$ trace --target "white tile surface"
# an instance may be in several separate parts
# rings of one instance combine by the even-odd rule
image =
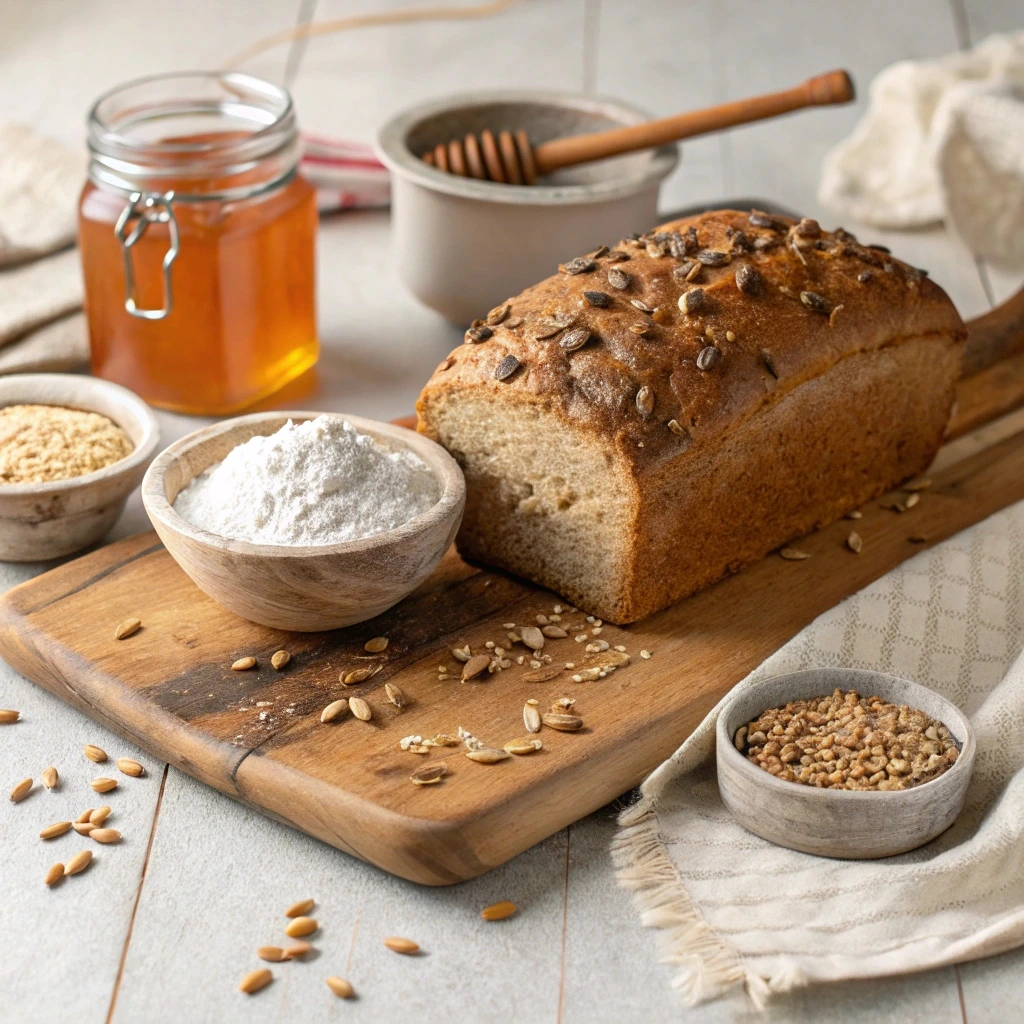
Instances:
[[[84,787],[98,772],[79,752],[87,741],[121,752],[126,745],[0,665],[0,705],[21,708],[26,721],[0,730],[8,784],[55,762],[67,788],[1,808],[0,1020],[105,1022],[115,992],[117,1024],[360,1019],[388,1022],[422,1016],[495,1021],[730,1021],[960,1022],[955,971],[809,990],[780,1001],[759,1017],[740,998],[684,1012],[669,987],[670,969],[658,963],[653,934],[641,927],[628,895],[615,887],[607,847],[615,827],[608,807],[482,878],[456,888],[428,890],[394,879],[240,806],[173,770],[168,773],[141,895],[139,883],[160,786],[159,765],[143,780],[127,780],[109,799],[127,839],[119,848],[99,848],[90,872],[48,892],[40,879],[53,859],[89,844],[72,834],[46,845],[35,837],[41,826],[99,801]],[[973,35],[1021,22],[1019,3],[947,0],[844,0],[825,5],[786,0],[683,2],[667,0],[528,0],[492,21],[372,29],[311,41],[293,87],[305,127],[368,140],[381,117],[414,100],[446,92],[512,85],[593,90],[629,99],[659,115],[782,86],[834,65],[851,66],[863,91],[873,73],[900,56],[932,56],[958,45],[957,24]],[[41,0],[33,4],[0,1],[0,116],[33,120],[56,137],[80,144],[86,105],[100,90],[139,73],[215,64],[245,43],[295,20],[299,0],[155,0],[142,7],[124,0]],[[392,271],[386,214],[345,214],[326,219],[321,231],[320,291],[323,358],[318,370],[275,399],[277,407],[333,409],[386,418],[409,412],[422,381],[459,335],[403,292]],[[851,127],[864,100],[854,109],[818,111],[684,145],[682,165],[663,192],[662,208],[743,193],[762,195],[813,213],[820,156]],[[251,999],[234,990],[240,976],[257,965],[255,947],[281,938],[282,908],[306,894],[318,898],[319,956],[312,962],[274,965],[275,984]],[[986,307],[986,296],[974,264],[940,230],[893,237],[896,253],[930,268],[968,316]],[[1020,953],[961,968],[968,1021],[1014,1020],[1021,996]],[[398,0],[318,0],[316,18],[398,7]],[[428,955],[406,960],[384,949],[380,939],[396,932],[420,940]],[[521,905],[519,917],[493,926],[479,920],[480,907],[506,897]],[[348,1005],[331,996],[322,979],[335,973],[350,978],[361,998]],[[289,49],[281,46],[246,67],[273,78],[282,75]],[[195,419],[160,414],[167,442],[193,428]],[[148,525],[136,498],[116,532],[125,536]],[[0,586],[10,586],[44,567],[0,567]],[[988,271],[994,294],[1016,289],[1020,278]],[[138,897],[120,984],[116,980]]]

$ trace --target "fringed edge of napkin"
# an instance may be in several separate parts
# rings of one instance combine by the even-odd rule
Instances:
[[[619,884],[632,892],[644,926],[656,929],[661,962],[678,967],[671,984],[690,1007],[721,996],[731,989],[743,987],[754,1004],[762,1010],[771,992],[790,990],[805,982],[798,976],[775,979],[770,984],[762,977],[746,968],[739,953],[712,930],[693,903],[664,847],[654,802],[650,797],[642,797],[638,802],[624,809],[619,816],[619,830],[611,844],[611,853]]]

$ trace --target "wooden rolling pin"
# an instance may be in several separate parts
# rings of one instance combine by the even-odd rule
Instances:
[[[562,168],[662,145],[695,136],[780,115],[806,107],[846,103],[853,100],[855,93],[853,82],[845,70],[835,70],[809,79],[801,84],[783,91],[752,97],[636,125],[548,141],[533,147],[525,131],[499,131],[496,137],[490,130],[437,145],[422,156],[424,161],[442,170],[463,176],[509,184],[533,184],[537,178]]]

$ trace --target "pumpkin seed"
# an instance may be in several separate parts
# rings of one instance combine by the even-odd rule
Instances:
[[[328,723],[335,720],[346,711],[350,709],[349,699],[342,698],[332,702],[323,709],[320,716],[321,723]]]
[[[699,354],[696,362],[699,369],[707,371],[713,368],[721,361],[722,355],[721,350],[713,345],[708,345],[703,348]]]
[[[586,328],[578,328],[569,331],[559,340],[559,346],[568,352],[576,351],[585,345],[589,340],[591,336],[590,330]]]
[[[404,708],[407,704],[407,700],[402,690],[395,684],[389,682],[385,684],[385,692],[390,702],[395,706],[399,708]]]
[[[10,798],[12,802],[20,802],[28,795],[32,788],[34,781],[30,778],[26,778],[17,784],[12,790],[10,794]]]
[[[528,703],[524,705],[523,714],[523,719],[525,727],[529,733],[536,733],[540,731],[542,726],[541,717],[537,707],[532,704]]]
[[[480,763],[491,764],[504,760],[511,756],[509,753],[504,750],[490,747],[481,747],[481,748],[467,751],[466,756],[470,759]]]
[[[635,402],[638,412],[645,418],[649,417],[653,411],[655,402],[654,395],[649,386],[644,385],[638,391],[635,398]]]
[[[12,724],[18,721],[20,717],[20,712],[15,710],[3,709],[0,712],[0,724]]]
[[[370,653],[381,653],[389,646],[389,640],[387,637],[380,636],[371,639],[364,644],[364,650]]]
[[[249,670],[255,667],[257,663],[256,658],[252,656],[245,656],[232,663],[231,668],[234,671],[244,671]]]
[[[467,681],[480,675],[488,668],[491,658],[487,655],[479,654],[472,657],[464,665],[461,675],[462,681]]]
[[[273,946],[264,946],[257,949],[257,956],[262,960],[269,962],[281,962],[287,959],[286,953],[281,947]]]
[[[285,927],[285,932],[289,937],[296,938],[300,938],[312,934],[318,930],[318,922],[313,918],[306,916],[300,916],[291,920]]]
[[[364,699],[357,697],[353,697],[349,699],[349,709],[356,718],[365,722],[372,720],[372,710],[370,706]]]
[[[90,787],[96,792],[101,793],[105,793],[115,789],[118,785],[117,780],[105,777],[100,777],[90,781]]]
[[[90,760],[96,763],[100,763],[105,762],[108,758],[106,752],[97,746],[88,743],[83,749],[85,756]]]
[[[415,942],[409,939],[400,937],[389,937],[384,940],[384,945],[392,951],[405,955],[410,955],[418,953],[420,949],[419,945]]]
[[[309,898],[297,902],[290,906],[285,912],[285,916],[289,918],[294,918],[304,916],[312,909],[315,904],[315,899]]]
[[[549,712],[541,716],[543,724],[559,731],[576,731],[583,727],[583,722],[581,718],[574,715]]]
[[[105,844],[110,844],[119,842],[121,838],[121,833],[117,830],[110,828],[94,828],[89,834],[89,838],[95,841]]]
[[[115,638],[118,640],[123,640],[133,635],[141,628],[142,624],[141,620],[137,618],[129,618],[120,623],[115,630]]]
[[[502,901],[484,908],[481,912],[481,916],[484,920],[493,922],[503,920],[515,914],[518,908],[512,901]]]
[[[57,785],[59,780],[57,771],[55,767],[51,766],[43,770],[42,779],[44,786],[48,789],[54,789]]]
[[[39,834],[41,839],[48,840],[64,834],[72,828],[72,822],[66,821],[64,822],[58,822],[44,828]]]
[[[525,626],[520,631],[522,642],[528,647],[535,651],[543,649],[545,641],[544,635],[540,628],[533,626]]]
[[[289,652],[283,649],[273,653],[271,660],[272,667],[276,670],[281,670],[290,662],[291,656]]]
[[[347,999],[354,997],[355,993],[354,989],[350,982],[337,976],[331,976],[325,979],[325,983],[336,996]]]
[[[266,987],[273,979],[272,972],[266,968],[253,970],[243,978],[238,987],[241,992],[248,994],[252,994]]]
[[[443,777],[447,775],[447,767],[443,764],[434,764],[425,766],[412,773],[409,779],[416,785],[427,785],[439,783]]]
[[[527,755],[535,752],[542,748],[542,742],[539,738],[531,737],[524,737],[512,740],[505,743],[503,748],[507,753],[515,755]]]
[[[70,876],[80,873],[86,869],[93,859],[93,853],[89,850],[82,850],[71,858],[65,865],[65,875]]]
[[[514,355],[508,354],[498,364],[494,372],[494,377],[499,381],[505,381],[511,378],[521,366],[520,362]]]
[[[43,880],[47,886],[52,886],[65,876],[65,865],[59,862],[52,865],[48,870]]]

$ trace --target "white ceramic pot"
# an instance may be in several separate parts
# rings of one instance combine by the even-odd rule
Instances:
[[[645,121],[649,115],[627,104],[572,94],[520,91],[485,91],[428,102],[396,116],[380,130],[377,151],[392,174],[392,243],[403,282],[418,299],[452,322],[463,326],[521,290],[556,272],[558,264],[656,224],[659,183],[675,168],[679,155],[673,145],[559,171],[533,186],[502,185],[446,173],[424,163],[419,156],[441,142],[484,130],[526,129],[534,146],[550,139]]]

